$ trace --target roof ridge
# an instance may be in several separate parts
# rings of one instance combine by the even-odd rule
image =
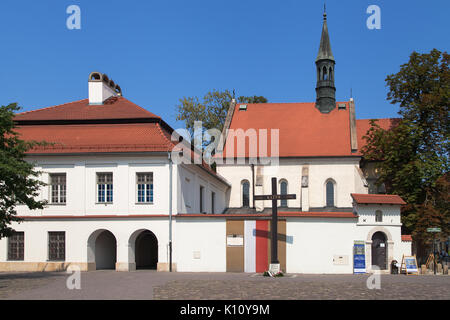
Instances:
[[[401,119],[401,117],[390,117],[388,118],[370,118],[360,119],[356,119],[357,121],[360,120],[388,120]]]
[[[63,106],[69,104],[83,101],[84,100],[89,100],[86,98],[84,99],[82,99],[74,101],[68,102],[53,106],[46,107],[34,110],[25,111],[20,113],[15,114],[17,115],[22,115],[34,112],[43,111],[41,110],[46,110]]]
[[[157,127],[160,134],[166,142],[168,147],[174,147],[175,145],[175,143],[164,134],[163,129],[160,124],[161,123],[157,123]]]
[[[138,105],[132,101],[122,96],[118,97],[121,98],[122,98],[126,100],[135,106],[139,108],[144,111],[149,113],[156,117],[161,118],[161,117],[146,109]]]
[[[124,126],[122,127],[129,126],[141,126],[143,127],[151,125],[155,125],[157,123],[151,122],[140,122],[132,123],[134,122],[128,123],[129,122],[125,123],[81,123],[83,124],[77,123],[71,123],[62,125],[56,124],[45,125],[48,129],[53,127],[60,128],[74,128],[72,127],[81,128],[88,128],[95,127],[93,128],[102,127],[117,127]],[[18,127],[25,128],[23,127],[30,128],[39,127],[43,126],[39,124],[34,124],[32,125],[25,125],[27,126],[18,125]]]
[[[261,105],[278,104],[313,104],[317,103],[314,101],[310,101],[312,102],[275,102],[257,103],[236,103],[236,106],[241,105]],[[336,101],[336,104],[341,103],[349,103],[349,101]]]
[[[371,196],[371,197],[374,196],[398,196],[400,195],[392,194],[367,194],[355,193],[351,193],[352,195],[356,195]]]

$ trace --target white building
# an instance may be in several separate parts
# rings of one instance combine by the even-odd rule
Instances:
[[[397,196],[373,194],[379,191],[373,183],[375,178],[373,165],[364,161],[361,154],[364,136],[369,128],[369,120],[356,120],[354,101],[336,102],[334,96],[334,62],[325,18],[317,64],[317,103],[231,104],[222,136],[225,140],[224,152],[217,155],[228,161],[217,165],[217,174],[205,164],[175,164],[171,152],[180,141],[171,141],[172,129],[159,117],[125,99],[119,86],[100,73],[92,73],[89,78],[89,99],[18,114],[16,118],[19,132],[25,140],[44,140],[55,144],[34,149],[27,156],[42,173],[41,179],[49,185],[42,189],[39,197],[50,202],[45,209],[32,211],[19,205],[18,212],[25,222],[13,225],[15,236],[0,240],[0,271],[39,270],[63,270],[72,265],[80,266],[82,270],[111,269],[126,271],[142,267],[168,271],[171,258],[173,270],[181,271],[236,272],[264,272],[271,261],[271,201],[255,201],[253,196],[271,194],[271,179],[276,177],[278,193],[296,195],[295,199],[278,201],[278,257],[282,270],[291,273],[339,273],[370,272],[373,265],[388,270],[393,260],[401,261],[403,255],[411,255],[411,236],[401,236],[400,207],[405,202]],[[379,124],[386,129],[393,124],[393,119],[382,119]],[[238,131],[248,136],[243,140],[235,139]]]
[[[89,80],[89,99],[24,113],[17,114],[18,131],[24,140],[48,141],[55,144],[44,147],[37,147],[28,153],[28,158],[41,173],[41,180],[49,184],[40,191],[39,199],[48,201],[48,206],[42,210],[30,210],[25,206],[17,206],[18,215],[26,221],[14,225],[16,236],[0,240],[0,270],[60,270],[74,264],[80,266],[82,270],[94,270],[98,268],[115,268],[119,270],[132,270],[138,267],[168,269],[169,255],[169,214],[200,213],[222,213],[226,207],[226,195],[229,184],[205,165],[185,164],[173,164],[170,157],[172,150],[178,141],[171,141],[172,129],[160,118],[122,97],[120,88],[111,82],[106,75],[91,73]],[[175,269],[178,253],[174,248],[173,259]],[[172,234],[176,234],[177,224],[174,218]]]

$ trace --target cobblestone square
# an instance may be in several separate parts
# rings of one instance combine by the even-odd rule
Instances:
[[[284,300],[319,300],[323,299],[336,300],[381,300],[385,299],[404,300],[450,300],[450,276],[381,275],[380,289],[368,289],[366,283],[370,275],[314,275],[296,274],[278,278],[269,278],[256,274],[232,273],[165,273],[150,271],[123,272],[107,271],[97,271],[95,272],[81,273],[81,290],[69,290],[66,285],[69,274],[61,272],[57,273],[0,273],[0,299],[29,299],[48,300],[91,299],[115,299],[202,300],[243,300],[277,299]]]

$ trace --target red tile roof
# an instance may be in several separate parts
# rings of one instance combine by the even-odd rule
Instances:
[[[241,103],[236,105],[229,129],[236,130],[241,129],[245,131],[253,129],[257,132],[261,129],[267,129],[267,154],[271,155],[271,129],[279,129],[279,157],[325,156],[361,156],[360,152],[351,153],[350,122],[350,111],[348,102],[337,102],[337,106],[344,103],[347,107],[341,110],[337,107],[327,114],[322,113],[315,107],[315,103],[281,103],[247,104],[246,110],[240,110]],[[356,120],[356,127],[358,150],[366,143],[362,138],[370,127],[369,120]],[[395,123],[396,119],[379,119],[378,124],[385,129],[391,128]],[[224,152],[224,157],[232,157],[226,145],[230,143],[231,136],[229,132]],[[244,157],[249,157],[249,141],[247,137]],[[238,153],[236,140],[234,146],[234,156]],[[259,154],[259,139],[255,144]]]
[[[401,240],[406,242],[408,241],[412,241],[412,236],[410,235],[401,235]]]
[[[243,111],[239,110],[241,104],[236,105],[232,120],[229,128],[234,130],[241,129],[245,131],[249,129],[267,129],[267,154],[271,155],[271,129],[279,129],[279,157],[313,156],[351,156],[349,112],[348,102],[339,102],[338,104],[346,103],[346,109],[338,109],[337,107],[328,114],[323,114],[315,107],[315,103],[281,103],[247,104],[247,110]],[[230,155],[226,147],[230,142],[230,133],[229,133],[224,152],[225,157]],[[248,146],[246,148],[245,157],[249,157],[249,151]],[[235,154],[237,154],[237,144],[235,141]]]
[[[16,121],[32,121],[55,120],[93,120],[116,119],[138,119],[147,118],[160,119],[160,117],[142,108],[123,97],[116,97],[108,99],[103,105],[89,105],[88,100],[86,99],[59,105],[21,113],[17,114],[15,118]]]
[[[400,196],[396,195],[373,194],[356,194],[352,193],[351,195],[354,201],[359,204],[386,204],[405,205],[406,203]]]
[[[370,123],[370,119],[359,119],[361,120],[356,120],[356,124],[358,144],[358,154],[361,154],[360,151],[362,147],[366,144],[366,140],[362,138],[367,134],[367,133],[371,126]],[[376,119],[379,121],[375,122],[383,129],[388,130],[395,126],[399,119],[397,118],[386,118],[384,119]]]
[[[20,126],[15,130],[21,135],[21,139],[26,140],[44,141],[55,144],[47,146],[38,146],[28,152],[29,154],[42,153],[81,153],[104,152],[162,152],[171,151],[175,145],[168,137],[159,123],[137,123],[135,124],[96,124],[68,125],[34,125]]]
[[[67,103],[61,105],[20,113],[14,117],[18,125],[16,130],[23,140],[45,141],[54,144],[47,146],[38,146],[28,152],[29,154],[38,153],[79,153],[102,152],[116,152],[171,151],[175,144],[171,140],[171,129],[163,122],[161,118],[135,104],[123,97],[109,98],[103,105],[88,105],[88,99]]]

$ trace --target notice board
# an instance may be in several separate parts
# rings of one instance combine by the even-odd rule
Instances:
[[[400,270],[401,274],[403,272],[408,275],[409,274],[418,274],[418,270],[416,257],[415,255],[413,256],[403,256],[401,265]]]
[[[354,264],[353,262],[354,268],[354,274],[361,274],[366,273],[365,254],[365,245],[364,241],[354,241],[353,254],[353,258]]]

